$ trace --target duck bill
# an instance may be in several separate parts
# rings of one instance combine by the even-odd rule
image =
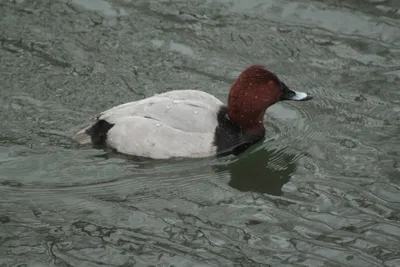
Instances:
[[[283,93],[280,99],[281,101],[286,100],[302,101],[306,101],[311,99],[313,98],[310,94],[302,92],[295,91],[290,89],[282,82],[282,87]]]

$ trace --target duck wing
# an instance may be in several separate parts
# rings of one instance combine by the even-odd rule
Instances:
[[[217,114],[223,105],[221,101],[209,94],[196,90],[176,90],[157,95],[144,99],[119,105],[103,112],[96,116],[94,124],[78,132],[73,138],[82,144],[88,143],[105,144],[114,148],[121,153],[155,158],[176,157],[183,157],[200,155],[202,156],[214,153],[213,143],[215,130],[218,124]]]
[[[138,116],[127,116],[116,119],[113,126],[109,130],[106,135],[105,144],[119,152],[128,155],[132,155],[156,159],[165,159],[175,157],[188,157],[192,158],[205,157],[215,155],[217,150],[214,144],[214,132],[203,133],[183,131],[162,122],[149,118]]]
[[[195,90],[178,90],[168,92],[141,100],[123,104],[112,108],[101,113],[96,120],[104,120],[110,123],[115,123],[117,119],[132,116],[136,116],[153,119],[180,130],[188,132],[198,132],[202,133],[213,132],[217,124],[217,113],[224,104],[213,96],[204,92]]]

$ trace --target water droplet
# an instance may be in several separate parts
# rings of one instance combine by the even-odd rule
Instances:
[[[176,104],[177,103],[182,102],[179,100],[173,100],[172,102]]]
[[[198,114],[198,111],[196,110],[193,112],[196,114]]]
[[[351,140],[347,139],[342,139],[344,140],[341,140],[340,144],[345,147],[348,148],[355,148],[357,146],[355,142]]]
[[[304,166],[305,168],[309,170],[314,171],[316,170],[316,166],[310,163],[306,163]]]
[[[159,127],[163,124],[157,123],[156,122],[156,126]]]
[[[355,101],[362,102],[366,101],[367,99],[365,96],[360,94],[359,96],[355,97]]]

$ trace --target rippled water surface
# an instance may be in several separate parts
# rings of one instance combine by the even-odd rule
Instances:
[[[196,1],[164,0],[0,0],[0,7],[0,266],[344,266],[400,266],[400,3],[396,0],[343,1],[219,0]],[[236,158],[156,161],[136,161],[94,149],[77,147],[70,137],[90,116],[114,105],[173,89],[195,88],[210,92],[225,102],[231,84],[241,70],[253,63],[265,64],[293,88],[312,93],[316,97],[310,102],[279,103],[269,109],[265,119],[267,136],[264,142]]]

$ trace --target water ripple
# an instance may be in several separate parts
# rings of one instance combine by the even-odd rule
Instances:
[[[133,1],[119,0],[106,2],[100,1],[10,1],[0,4],[1,21],[4,26],[0,38],[1,74],[0,111],[0,266],[325,266],[400,266],[399,233],[400,187],[399,134],[399,33],[400,25],[397,1],[260,1]],[[293,89],[314,94],[312,102],[280,103],[268,109],[265,121],[267,136],[265,140],[239,156],[219,159],[155,161],[131,159],[91,148],[78,148],[68,137],[90,116],[113,105],[172,89],[195,88],[210,92],[225,102],[230,85],[243,68],[254,63],[265,64]]]

